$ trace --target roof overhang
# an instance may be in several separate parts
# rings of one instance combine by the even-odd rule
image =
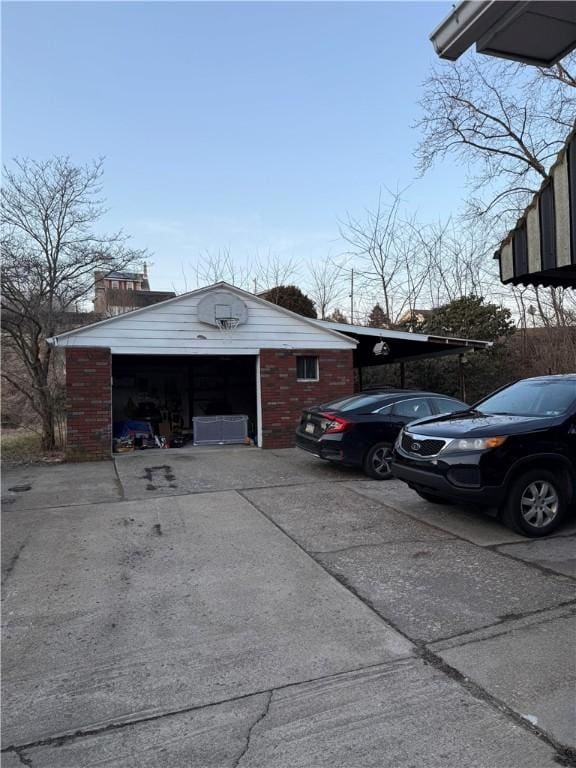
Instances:
[[[505,284],[533,286],[576,288],[576,129],[569,136],[541,188],[514,228],[500,245],[494,256],[499,262],[501,281]]]
[[[462,0],[431,34],[430,38],[438,55],[443,59],[456,60],[471,46],[475,43],[477,52],[539,66],[549,67],[556,63],[576,47],[576,3],[551,0],[512,1],[502,0]]]
[[[354,355],[354,367],[362,367],[403,362],[414,360],[450,355],[455,355],[487,349],[493,346],[493,342],[389,330],[317,320],[316,323],[353,338],[358,342]],[[384,353],[376,354],[374,348],[381,342],[385,342]]]

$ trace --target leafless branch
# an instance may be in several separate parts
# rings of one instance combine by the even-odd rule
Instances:
[[[128,247],[128,237],[120,231],[106,235],[98,234],[92,228],[105,212],[102,196],[103,160],[82,167],[74,166],[67,157],[58,157],[43,162],[17,158],[11,167],[5,167],[0,200],[0,243],[2,251],[1,300],[3,341],[14,353],[27,380],[20,382],[24,390],[27,381],[33,404],[42,421],[44,448],[54,446],[54,405],[57,397],[52,376],[52,348],[46,344],[46,338],[57,333],[61,316],[70,310],[90,292],[94,284],[95,271],[106,273],[124,268],[143,259],[146,252]]]

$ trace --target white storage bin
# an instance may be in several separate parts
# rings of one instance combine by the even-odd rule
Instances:
[[[199,416],[193,417],[193,428],[194,430],[193,441],[194,446],[244,443],[248,435],[248,416],[244,415],[216,415],[214,416]]]

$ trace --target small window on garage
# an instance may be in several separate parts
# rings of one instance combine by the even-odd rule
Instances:
[[[319,381],[318,356],[299,356],[297,359],[297,381]]]

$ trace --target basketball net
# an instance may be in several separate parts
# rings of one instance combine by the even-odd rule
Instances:
[[[235,331],[239,324],[240,320],[239,318],[226,317],[228,318],[217,318],[215,322],[219,330],[221,335],[225,337],[231,335]]]

